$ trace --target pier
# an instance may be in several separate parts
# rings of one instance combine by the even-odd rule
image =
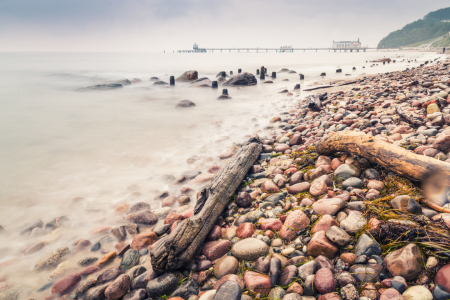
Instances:
[[[173,50],[179,53],[195,53],[218,52],[239,52],[237,53],[244,52],[254,52],[259,53],[257,52],[267,53],[265,52],[293,53],[294,51],[299,52],[313,51],[318,52],[318,51],[339,52],[366,52],[366,50],[378,50],[378,48],[364,47],[359,48],[292,48],[288,49],[274,48],[206,48],[187,50]],[[381,50],[394,50],[392,49],[383,49]]]

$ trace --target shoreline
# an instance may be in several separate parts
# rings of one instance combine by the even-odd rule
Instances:
[[[255,182],[251,183],[247,188],[241,189],[241,193],[247,193],[248,195],[245,194],[240,196],[245,200],[250,196],[252,200],[250,206],[251,207],[247,214],[251,214],[253,212],[257,211],[262,212],[265,220],[268,220],[267,225],[263,224],[256,218],[255,222],[248,222],[248,215],[246,222],[239,224],[238,219],[245,216],[247,208],[234,205],[231,209],[229,207],[227,211],[232,211],[236,213],[228,217],[229,213],[225,213],[223,217],[224,222],[222,223],[219,222],[217,226],[219,226],[220,231],[215,227],[215,231],[210,234],[215,234],[215,238],[222,237],[226,240],[230,241],[233,245],[239,243],[246,240],[245,238],[241,239],[237,239],[234,237],[230,239],[228,238],[233,234],[233,230],[235,235],[239,235],[239,232],[244,232],[242,236],[247,236],[249,231],[251,232],[253,228],[253,232],[247,239],[252,239],[251,241],[257,244],[261,241],[272,247],[270,251],[273,254],[270,256],[270,261],[274,259],[278,259],[281,265],[287,265],[289,260],[298,257],[307,257],[309,244],[315,238],[312,236],[308,236],[308,232],[303,240],[304,234],[298,242],[295,242],[296,239],[292,241],[288,242],[289,238],[282,238],[281,242],[283,246],[276,246],[280,242],[276,237],[281,235],[282,232],[276,233],[281,230],[288,231],[286,228],[294,227],[297,222],[296,218],[292,226],[285,222],[289,218],[293,219],[295,217],[288,217],[286,213],[291,213],[294,211],[299,211],[298,207],[302,207],[302,204],[306,207],[299,210],[310,212],[307,216],[308,220],[309,220],[309,224],[314,224],[315,221],[322,220],[323,216],[318,218],[318,215],[314,212],[314,208],[311,210],[310,206],[317,202],[322,201],[318,199],[324,195],[324,194],[320,194],[317,196],[312,196],[311,191],[312,186],[316,183],[316,185],[321,185],[322,190],[324,190],[324,184],[319,182],[325,182],[327,188],[324,196],[323,200],[327,199],[331,199],[338,198],[347,203],[348,200],[354,200],[348,203],[359,202],[355,200],[360,198],[361,192],[353,193],[348,193],[342,192],[342,189],[337,189],[329,187],[329,180],[332,176],[335,171],[333,167],[332,161],[336,162],[334,159],[332,160],[329,157],[330,162],[325,158],[321,158],[329,164],[317,165],[317,160],[314,165],[309,165],[312,167],[316,167],[315,169],[305,168],[300,169],[299,166],[304,164],[300,161],[305,159],[304,155],[310,156],[313,152],[305,148],[312,145],[316,142],[316,137],[321,137],[316,134],[322,134],[313,129],[323,125],[321,120],[317,126],[313,125],[319,121],[312,122],[318,115],[306,109],[301,107],[295,107],[295,104],[293,108],[289,107],[289,113],[280,115],[276,118],[278,118],[273,124],[274,131],[279,131],[275,134],[265,139],[265,148],[264,152],[268,153],[272,153],[273,147],[283,146],[277,150],[287,147],[285,145],[291,141],[293,136],[297,136],[295,134],[301,131],[297,129],[294,131],[291,130],[294,128],[298,128],[303,129],[301,135],[301,141],[299,145],[297,140],[292,146],[288,145],[290,147],[282,151],[288,155],[281,155],[277,154],[271,159],[265,162],[265,165],[263,161],[259,166],[261,170],[265,170],[264,172],[260,172],[254,173],[258,175],[253,175]],[[141,260],[140,265],[145,265],[148,269],[146,270],[151,270],[149,259],[147,254],[143,254],[148,247],[151,252],[152,245],[154,245],[155,239],[159,239],[166,234],[168,230],[172,230],[177,226],[172,224],[176,224],[188,215],[185,213],[190,213],[190,211],[184,213],[176,211],[178,212],[174,212],[170,215],[170,218],[166,217],[166,220],[168,220],[169,227],[165,226],[158,228],[159,231],[157,232],[156,236],[147,231],[136,236],[132,236],[137,233],[124,232],[127,239],[131,236],[133,241],[138,237],[143,240],[145,240],[145,243],[150,243],[152,244],[147,244],[139,250],[139,252],[143,251],[137,256],[141,256]],[[339,110],[343,109],[348,112],[353,112],[356,110],[352,106],[353,104],[346,104],[343,106],[338,103],[346,100],[348,102],[348,98],[357,99],[362,97],[353,97],[358,91],[351,92],[353,88],[357,87],[357,85],[351,85],[343,87],[338,87],[330,89],[324,90],[324,92],[327,91],[330,96],[331,102],[336,102],[330,104],[334,108],[326,108],[325,114],[330,114],[334,115],[338,114]],[[185,277],[178,281],[184,280],[191,283],[193,278],[198,284],[203,281],[208,283],[206,284],[210,286],[215,286],[217,282],[214,282],[213,277],[220,277],[216,273],[216,268],[219,269],[221,268],[216,266],[218,262],[213,263],[212,257],[209,257],[203,252],[204,257],[201,257],[200,261],[205,261],[209,260],[211,267],[200,271],[192,273],[188,273],[189,276]],[[333,125],[333,121],[329,122],[331,127],[337,124],[343,124],[350,128],[355,124],[359,122],[358,116],[355,118],[344,118],[353,114],[351,113],[344,116]],[[105,260],[106,265],[107,265],[103,271],[108,268],[112,268],[113,265],[117,265],[123,258],[119,259],[120,254],[115,260],[113,254],[107,254],[103,257],[99,261]],[[360,158],[350,157],[352,156],[346,157],[344,153],[340,158],[341,164],[345,162],[350,166],[356,166],[359,168],[364,169],[364,166],[361,167],[359,164],[360,162]],[[358,211],[359,207],[359,203],[350,207],[353,209],[346,208],[341,210],[341,212],[345,211],[347,214],[347,218],[338,221],[338,217],[332,219],[336,221],[336,222],[343,223],[341,222],[348,218],[355,220],[355,215],[352,211]],[[269,195],[274,193],[275,189],[274,184],[278,188],[278,192],[286,191],[287,192],[283,199],[273,200],[276,202],[267,201],[270,197]],[[293,194],[289,192],[289,187],[293,186],[297,184],[303,184],[305,187],[307,182],[310,185],[307,190],[297,193]],[[390,109],[384,109],[380,106],[384,106],[386,104],[392,105],[396,102],[391,101],[394,99],[385,98],[387,99],[381,99],[384,101],[378,100],[374,102],[377,103],[377,101],[381,101],[375,109],[376,112],[379,112],[388,110]],[[404,129],[407,131],[412,130],[407,128],[403,128],[404,124],[396,118],[391,118],[391,122],[383,122],[383,125],[389,126],[394,124],[398,125],[397,127],[402,127],[400,132],[404,132]],[[360,80],[364,77],[367,77],[366,81],[369,83],[376,77],[381,75],[373,74],[371,75],[362,75],[355,77],[351,77],[345,78],[346,81],[358,79]],[[230,268],[230,263],[232,267],[235,265],[235,261],[231,262],[228,260],[225,262],[219,262],[224,265],[223,268],[228,269]],[[334,266],[335,272],[338,268],[338,264],[343,264],[337,259],[328,259]],[[372,132],[370,133],[378,132],[382,133],[386,129],[380,130],[376,128],[374,129],[370,129],[370,126],[365,129],[367,133]],[[249,280],[262,280],[261,277],[254,274],[248,274],[247,279],[250,278]],[[300,287],[298,285],[292,284],[292,281],[288,284],[292,285],[287,290],[293,286],[297,289],[292,288],[290,291],[295,293],[300,291]],[[156,274],[150,273],[146,273],[147,279],[145,280],[149,281],[154,280]],[[268,182],[269,180],[272,184],[267,183],[266,185],[268,185],[266,195],[264,195],[264,191],[261,188],[262,185],[264,190],[266,187],[262,181],[263,178],[267,179],[263,181]],[[392,136],[398,133],[393,133],[395,134],[382,136],[381,138],[387,141],[391,142]],[[114,230],[117,228],[111,229],[113,228],[104,228],[104,231],[100,230],[98,234],[106,232],[113,232],[110,230]],[[307,289],[306,285],[301,287],[304,294],[303,298],[308,299],[308,295],[305,295]],[[375,188],[373,188],[368,191],[363,193],[368,199],[367,194],[373,193],[376,194],[376,192],[370,190],[378,190]],[[134,215],[129,219],[137,218],[134,220],[138,220],[140,218],[148,217],[147,215],[139,216]],[[228,276],[234,273],[229,273],[225,275],[234,280],[238,281],[239,285],[242,281],[242,277],[240,282],[236,277],[232,277]],[[124,206],[115,208],[120,212],[125,213],[126,211]],[[136,253],[131,251],[131,253],[128,253],[126,257],[131,256],[132,259],[135,259]],[[55,220],[56,228],[62,226],[63,222],[59,223],[61,220]],[[295,157],[297,155],[291,152],[299,152],[294,150],[294,149],[302,151],[307,151]],[[278,293],[277,296],[284,293],[279,289],[273,288],[277,290],[272,293]],[[298,183],[291,184],[296,181],[291,179],[297,173],[296,177],[299,177],[295,180],[300,180]],[[116,278],[116,280],[120,279],[125,281],[126,277],[121,275]],[[240,226],[241,225],[245,224],[245,226],[242,226],[240,230],[238,226],[231,225],[237,222]],[[299,101],[300,106],[305,104],[305,98]],[[379,182],[383,182],[383,180],[377,180],[373,179],[371,180],[380,181],[376,183],[372,182],[371,184],[376,185],[376,184],[380,185]],[[330,79],[319,83],[328,83],[336,80]],[[240,269],[243,262],[239,258],[238,262],[239,268]],[[260,288],[260,292],[264,290],[265,291],[269,287],[265,286]],[[312,91],[307,94],[312,94],[321,93],[320,91]],[[249,266],[244,268],[249,268],[255,270],[256,266],[254,265]],[[280,142],[284,137],[290,139],[286,142]],[[389,74],[395,74],[395,76],[403,71],[398,71],[396,72],[392,72]],[[323,220],[324,223],[331,222],[333,223],[330,218],[326,220]],[[283,278],[281,267],[277,271]],[[307,263],[305,265],[310,263],[304,259],[301,259],[304,261],[299,264]],[[344,94],[335,94],[339,90],[344,92]],[[266,206],[268,202],[272,203],[273,207]],[[345,93],[349,93],[352,92],[353,96],[347,96]],[[403,139],[406,134],[404,133],[399,133]],[[305,123],[307,127],[312,127],[310,128],[304,128],[300,127],[305,125],[302,124]],[[284,133],[282,129],[280,132],[280,128],[288,128]],[[385,176],[384,172],[378,171],[381,175],[379,176]],[[154,233],[158,230],[153,227],[152,233]],[[283,121],[290,118],[291,123]],[[239,257],[240,254],[233,255],[230,257]],[[325,179],[322,181],[315,181],[320,178]],[[378,194],[385,192],[382,188]],[[303,118],[295,117],[303,114]],[[393,131],[397,129],[387,129],[387,131]],[[434,119],[429,122],[442,122],[440,121],[435,121]],[[250,236],[256,236],[254,241]],[[64,269],[59,271],[64,275]],[[327,237],[326,236],[324,240],[322,236],[322,241],[326,241]],[[332,179],[332,183],[336,183],[338,182]],[[306,222],[302,214],[301,219]],[[346,232],[351,235],[355,233],[352,232]],[[306,242],[305,242],[307,238],[313,238]],[[274,140],[276,140],[280,143],[277,145]],[[296,158],[291,159],[290,155],[292,155]],[[345,250],[341,255],[345,253],[350,253]],[[294,253],[299,255],[294,256],[290,255]],[[358,223],[358,219],[362,216],[358,216],[356,223]],[[144,237],[144,235],[145,232],[149,236]],[[386,120],[380,118],[380,122]],[[302,176],[297,172],[303,172]],[[265,175],[261,178],[256,178],[256,177]],[[168,213],[171,209],[165,209]],[[299,259],[294,265],[299,263],[300,261]],[[67,281],[67,277],[61,277],[64,279]],[[285,152],[289,150],[293,151],[288,153]],[[345,248],[339,247],[340,251]],[[65,299],[69,297],[66,296],[61,298]],[[445,115],[444,117],[444,123],[446,123]],[[350,125],[346,125],[346,123],[353,123]],[[431,147],[423,151],[430,149],[435,149]],[[270,147],[272,151],[267,152]],[[349,198],[346,200],[340,199],[342,198]],[[138,213],[143,210],[139,210],[135,212]],[[281,221],[281,225],[279,221],[271,221],[273,220],[277,220]],[[124,252],[121,254],[126,254],[123,250],[119,252]],[[445,128],[446,124],[442,125],[442,127]],[[355,125],[352,129],[358,128]],[[368,184],[365,180],[363,184]],[[338,188],[339,186],[343,183],[338,183]],[[269,188],[273,189],[269,193]],[[253,224],[253,227],[249,225],[249,223]],[[281,227],[280,229],[276,230],[280,225]],[[99,265],[103,268],[103,263]],[[196,270],[199,270],[197,262],[197,266]],[[345,266],[342,271],[346,271]],[[287,268],[293,272],[292,268]],[[289,164],[285,161],[290,161],[290,164]],[[201,262],[207,265],[207,262]],[[209,275],[208,274],[207,270],[210,270]],[[192,278],[187,280],[186,279],[187,277]],[[428,146],[429,142],[430,141],[426,141]],[[253,196],[257,194],[258,191],[258,195],[255,197]],[[268,242],[265,237],[269,238]],[[249,286],[246,281],[245,285]],[[349,110],[346,106],[350,106]],[[324,174],[317,175],[322,172]],[[113,235],[117,237],[115,232]],[[205,277],[209,277],[206,281]],[[91,287],[91,289],[95,289],[95,287]],[[265,208],[261,209],[262,205]],[[226,218],[233,218],[233,220],[229,219]],[[268,230],[272,232],[272,233],[267,232]],[[357,106],[362,104],[355,104]],[[116,255],[119,254],[117,250]],[[195,274],[197,274],[197,280],[195,275]],[[273,242],[277,239],[276,243]],[[344,261],[341,257],[340,260]],[[213,269],[210,268],[214,265]],[[259,272],[262,273],[268,273],[266,272]],[[369,86],[367,83],[365,86]],[[391,116],[393,114],[387,114]],[[398,135],[394,137],[398,138]],[[295,165],[292,168],[291,165]],[[350,167],[351,170],[354,167]],[[297,195],[301,193],[303,195]],[[333,197],[335,196],[339,196],[341,197]],[[308,200],[312,202],[310,203],[308,202]],[[127,207],[127,211],[128,209],[131,207]],[[258,231],[261,234],[257,234]],[[306,245],[306,251],[304,251]],[[64,257],[67,254],[65,252]],[[344,262],[344,265],[348,263]],[[259,268],[257,271],[261,271]],[[204,274],[200,273],[204,271]],[[238,273],[241,271],[235,271]],[[246,277],[244,276],[244,282]],[[253,277],[259,277],[255,279]],[[234,240],[235,243],[233,243],[233,238]],[[408,88],[407,86],[403,88]],[[341,118],[339,116],[337,119]],[[325,130],[323,130],[325,135]],[[305,147],[303,150],[303,145]],[[284,186],[282,185],[284,181]],[[295,190],[291,192],[296,192]],[[344,194],[347,196],[342,196]],[[310,205],[305,205],[309,203]],[[293,210],[292,208],[297,208]],[[161,217],[164,215],[162,213]],[[263,229],[267,227],[268,229]],[[64,267],[59,267],[62,269]],[[370,290],[369,288],[365,290]],[[69,295],[71,293],[66,293]],[[441,154],[437,153],[436,155]],[[348,222],[353,221],[349,220]],[[267,256],[266,259],[269,259]],[[128,275],[130,278],[131,281],[130,275]],[[364,97],[362,99],[366,99]],[[259,168],[253,167],[257,169]],[[360,169],[361,173],[363,173]],[[384,177],[380,177],[379,179]],[[317,188],[316,186],[313,188]],[[239,193],[237,196],[239,197]],[[356,197],[355,199],[352,197]],[[169,223],[173,221],[173,223]],[[325,231],[326,233],[329,231]],[[279,126],[284,125],[281,127]],[[278,136],[283,135],[280,137]],[[304,201],[302,200],[307,199]],[[291,252],[288,254],[286,253]],[[376,260],[375,258],[372,259]],[[364,105],[361,106],[364,107]],[[336,112],[333,111],[336,110]],[[438,117],[438,115],[435,116]],[[413,142],[416,143],[416,141]],[[232,155],[232,153],[229,154]],[[277,202],[277,204],[274,203]],[[342,213],[341,216],[342,219]],[[214,240],[214,238],[211,239]],[[300,245],[296,244],[302,244]],[[252,284],[249,285],[252,286]],[[274,294],[271,295],[274,296]],[[399,125],[398,124],[403,124]]]

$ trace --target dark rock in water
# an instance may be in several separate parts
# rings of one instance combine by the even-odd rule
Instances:
[[[295,74],[293,73],[298,73],[294,70],[290,70],[288,73]]]
[[[125,274],[123,274],[116,278],[112,284],[108,286],[104,293],[107,299],[110,300],[117,300],[122,298],[129,290],[131,282],[129,276]]]
[[[101,84],[90,86],[89,86],[85,88],[78,89],[78,91],[82,91],[97,90],[109,90],[114,89],[123,88],[123,85],[121,84],[116,84],[112,83],[110,84]]]
[[[125,226],[120,226],[113,229],[112,229],[111,233],[120,241],[121,241],[125,240],[127,235]]]
[[[145,202],[138,202],[130,207],[126,213],[127,215],[131,213],[135,213],[144,210],[150,210],[151,208],[149,204]]]
[[[135,266],[139,263],[139,259],[140,255],[139,252],[133,249],[129,249],[122,257],[121,266],[124,270],[127,270]]]
[[[233,98],[228,95],[221,95],[216,99],[221,100],[228,100]]]
[[[152,77],[151,76],[150,81],[156,81],[160,79],[157,77]]]
[[[124,273],[124,271],[121,266],[118,266],[114,267],[107,269],[100,274],[97,278],[97,282],[100,284],[108,282],[113,280]]]
[[[98,251],[101,247],[101,243],[99,242],[97,242],[92,246],[90,251],[93,252]]]
[[[103,300],[106,298],[104,294],[105,290],[107,289],[110,284],[105,284],[100,286],[94,287],[92,288],[87,291],[84,297],[85,300]]]
[[[157,223],[158,219],[158,218],[155,213],[152,213],[154,212],[147,210],[149,211],[142,211],[135,213],[127,214],[126,219],[138,224],[151,225]]]
[[[301,86],[300,84],[296,84],[294,88],[294,90],[300,90]]]
[[[44,257],[38,261],[34,268],[35,271],[41,271],[43,270],[52,268],[57,266],[65,255],[69,253],[69,248],[67,247],[61,247],[51,252]]]
[[[277,283],[281,275],[281,261],[277,258],[272,258],[270,261],[270,268],[269,273],[271,286],[274,287]]]
[[[146,286],[147,296],[151,298],[157,298],[163,295],[167,295],[171,293],[177,286],[177,280],[176,276],[172,273],[167,273],[161,276],[160,276],[155,279],[149,281]]]
[[[139,78],[133,78],[131,81],[131,83],[136,83],[141,82],[143,81]]]
[[[82,295],[88,290],[97,284],[97,281],[94,279],[88,279],[80,284],[75,291],[75,295],[80,296]]]
[[[247,72],[243,72],[245,73],[241,73],[234,76],[228,80],[222,85],[226,86],[247,86],[256,85],[257,81],[254,75]]]
[[[215,294],[213,299],[216,300],[240,300],[242,296],[242,291],[241,287],[237,282],[233,281],[229,280],[231,281],[227,281],[221,285],[220,286]]]
[[[155,85],[166,85],[169,83],[162,81],[156,81],[152,84]]]
[[[156,278],[156,276],[154,272],[150,270],[149,270],[136,277],[132,282],[131,285],[131,289],[139,289],[146,288],[148,282]]]
[[[319,75],[321,76],[326,76],[326,73],[324,72]]]
[[[197,283],[194,279],[190,279],[185,281],[172,293],[171,297],[179,297],[184,299],[188,299],[190,296],[194,295],[198,295],[199,291],[199,288]]]
[[[126,79],[119,79],[121,80],[117,80],[106,82],[104,83],[110,84],[114,84],[129,85],[132,83],[130,80]]]
[[[212,86],[212,81],[208,78],[206,77],[195,80],[190,86],[191,87],[207,87],[211,88]]]
[[[17,287],[12,288],[0,293],[0,300],[25,300],[30,295],[33,290],[32,288],[21,286]]]
[[[300,80],[304,80],[304,74],[299,73],[301,74],[298,75],[300,76]]]
[[[38,293],[42,292],[52,287],[55,282],[51,282],[49,283],[48,283],[44,285],[35,291]]]
[[[176,107],[189,107],[196,106],[195,103],[189,100],[182,100],[177,103]]]
[[[136,290],[132,290],[127,294],[123,297],[123,300],[141,300],[145,299],[146,295],[146,293],[145,289],[140,289]]]
[[[183,73],[183,74],[176,78],[176,81],[185,81],[183,82],[197,80],[198,78],[198,72],[194,70],[190,70]]]
[[[79,261],[78,260],[78,265],[83,266],[88,266],[92,264],[98,260],[98,258],[96,257],[86,257],[84,258]]]
[[[66,216],[62,216],[57,218],[56,218],[46,224],[44,228],[46,232],[49,232],[53,230],[64,226],[64,224],[69,220]]]
[[[44,224],[43,223],[40,219],[36,219],[21,226],[21,230],[20,235],[26,235],[30,234],[33,229],[36,228],[42,228]]]
[[[186,170],[188,171],[184,171],[181,175],[187,179],[189,180],[190,179],[194,179],[197,175],[201,174],[201,172],[197,170]]]

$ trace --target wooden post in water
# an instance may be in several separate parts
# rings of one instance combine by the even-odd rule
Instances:
[[[263,65],[261,68],[260,79],[263,80],[265,79],[265,69]]]
[[[299,76],[300,76],[300,80],[304,80],[304,75],[300,73]]]
[[[228,95],[228,90],[227,89],[223,89],[222,94],[223,95]]]
[[[225,71],[221,71],[221,76],[224,78],[226,78],[226,72]]]
[[[238,69],[238,73],[241,73],[242,70],[240,69]]]
[[[276,72],[272,72],[272,78],[275,79],[276,77]]]
[[[212,81],[212,87],[213,89],[217,89],[218,87],[218,85],[217,81]]]
[[[230,75],[233,75],[233,71],[230,71]]]
[[[260,70],[258,68],[256,71],[256,75],[259,75],[260,74]]]
[[[175,84],[175,80],[174,76],[170,76],[170,86],[174,86]]]

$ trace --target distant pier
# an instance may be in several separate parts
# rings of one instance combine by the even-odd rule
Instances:
[[[189,50],[174,50],[174,52],[179,53],[195,53],[218,52],[257,52],[255,53],[261,52],[265,53],[271,51],[269,52],[284,53],[291,53],[295,51],[298,52],[314,51],[316,52],[320,51],[339,52],[366,52],[366,50],[378,50],[378,48],[362,47],[360,48],[292,48],[288,49],[272,48],[201,48]],[[393,49],[387,49],[383,48],[382,50],[395,50]]]

